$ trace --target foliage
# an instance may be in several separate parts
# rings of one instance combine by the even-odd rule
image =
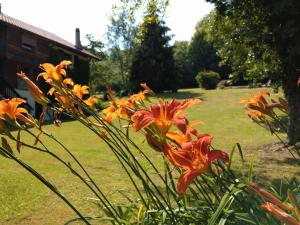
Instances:
[[[300,140],[300,122],[297,117],[300,113],[300,90],[296,83],[298,77],[298,73],[295,69],[299,67],[300,61],[299,41],[300,31],[298,24],[298,15],[300,7],[299,2],[295,0],[273,1],[260,1],[256,0],[238,1],[220,1],[210,0],[209,2],[215,3],[218,17],[222,21],[229,19],[232,27],[239,28],[233,34],[237,41],[248,48],[253,46],[254,57],[262,58],[266,55],[266,60],[275,59],[283,72],[278,74],[278,80],[282,83],[286,97],[290,107],[289,116],[289,137],[290,143],[294,143]],[[266,54],[265,49],[271,50]],[[286,27],[281,25],[286,23]],[[271,63],[272,66],[277,63]]]
[[[234,83],[240,83],[244,80],[249,80],[254,81],[254,83],[265,81],[269,79],[276,81],[278,76],[281,72],[280,63],[277,55],[273,48],[268,46],[256,37],[251,34],[246,33],[249,28],[244,20],[240,20],[236,21],[230,17],[222,16],[217,15],[215,12],[211,12],[207,17],[207,38],[217,50],[217,54],[220,58],[220,65],[229,65],[232,71],[231,76]],[[261,26],[259,23],[257,26]]]
[[[215,89],[217,86],[219,79],[220,81],[220,76],[217,72],[211,71],[202,71],[197,74],[196,79],[200,87],[207,89]]]
[[[116,88],[116,90],[120,90],[125,88],[122,82],[122,77],[121,77],[118,65],[109,57],[106,57],[106,58],[100,61],[92,61],[90,64],[90,87],[92,92],[94,93],[105,92],[106,90],[106,85],[110,85],[114,87],[119,87],[118,89]]]
[[[154,91],[158,93],[164,90],[169,90],[176,91],[178,87],[178,80],[174,71],[174,61],[172,48],[168,44],[170,38],[167,34],[169,29],[165,26],[163,20],[159,17],[160,12],[155,1],[148,5],[146,14],[144,17],[143,22],[139,29],[138,41],[136,45],[130,74],[130,81],[132,90],[137,92],[140,83],[145,82],[151,86]]]
[[[222,79],[228,78],[229,69],[226,66],[226,64],[221,64],[221,60],[217,54],[218,46],[214,46],[214,41],[210,38],[212,26],[211,21],[211,13],[199,21],[195,28],[195,32],[191,40],[190,46],[190,50],[191,66],[195,77],[199,71],[210,70],[215,71],[219,73]]]
[[[137,29],[135,18],[132,11],[133,4],[129,1],[121,1],[119,6],[114,6],[112,12],[110,19],[110,23],[108,27],[107,35],[109,56],[116,66],[118,67],[119,75],[121,78],[121,83],[124,87],[128,86],[129,72],[132,60],[133,46],[134,39],[136,35]]]
[[[179,87],[182,88],[186,88],[195,87],[197,86],[195,78],[195,73],[192,67],[192,61],[190,55],[190,46],[189,42],[185,41],[175,41],[175,42],[173,46],[173,54],[175,65],[175,70],[177,74],[179,81]]]
[[[86,38],[88,42],[87,46],[83,46],[83,48],[87,50],[93,54],[101,59],[105,58],[105,55],[103,51],[104,45],[101,41],[95,39],[92,34],[88,34],[87,33]]]

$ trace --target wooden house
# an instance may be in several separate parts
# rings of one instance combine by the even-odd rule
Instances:
[[[96,56],[87,51],[82,48],[80,40],[80,32],[78,27],[75,32],[75,45],[54,34],[26,23],[2,13],[1,12],[1,5],[0,7],[0,98],[6,98],[21,97],[27,99],[29,108],[32,114],[38,116],[41,110],[41,106],[34,102],[26,89],[24,82],[20,79],[17,78],[16,73],[22,71],[26,73],[33,81],[40,71],[39,66],[42,63],[49,62],[53,64],[57,64],[62,60],[72,60],[72,66],[69,72],[76,83],[87,84],[89,77],[89,60],[94,59],[99,60]],[[48,89],[45,85],[43,89]]]

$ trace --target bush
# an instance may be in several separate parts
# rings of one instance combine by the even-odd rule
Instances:
[[[198,73],[196,77],[196,80],[199,86],[205,89],[215,89],[217,86],[218,82],[220,78],[220,76],[217,72],[211,71],[202,71]]]

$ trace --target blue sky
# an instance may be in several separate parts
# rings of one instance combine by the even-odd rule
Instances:
[[[2,12],[8,15],[33,25],[54,33],[70,42],[74,43],[75,35],[75,28],[79,27],[81,31],[81,35],[83,43],[85,34],[91,34],[97,39],[104,40],[107,29],[108,21],[108,16],[110,15],[112,5],[118,2],[118,0],[87,0],[83,1],[59,0],[22,0],[0,0],[2,7]],[[174,40],[189,40],[193,34],[195,25],[201,18],[212,10],[214,6],[203,0],[170,0],[170,4],[167,9],[165,21],[167,26],[171,29],[171,34],[174,34]]]

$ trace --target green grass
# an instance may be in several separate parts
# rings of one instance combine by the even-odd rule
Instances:
[[[262,89],[233,89],[205,91],[201,89],[182,90],[175,94],[166,94],[159,96],[168,99],[173,98],[184,99],[192,97],[200,98],[204,101],[199,105],[191,107],[188,111],[187,117],[191,121],[201,119],[203,124],[196,126],[200,132],[208,133],[214,136],[213,145],[217,148],[230,152],[235,143],[240,142],[248,161],[255,156],[255,172],[258,176],[276,180],[285,176],[290,177],[297,172],[297,168],[292,163],[290,155],[286,151],[276,152],[263,150],[263,146],[274,143],[278,140],[266,130],[261,128],[250,120],[245,113],[239,99],[252,95]],[[67,206],[29,174],[12,161],[0,157],[0,224],[62,224],[68,220],[74,218],[74,214]],[[52,133],[68,147],[83,163],[96,180],[113,201],[118,202],[124,198],[117,192],[120,190],[131,195],[131,186],[129,181],[109,149],[105,146],[103,142],[77,122],[63,122],[61,129],[50,125],[44,127]],[[86,214],[97,214],[97,208],[88,200],[93,197],[66,169],[46,156],[23,147],[20,157],[31,165],[52,181]],[[148,153],[154,162],[160,163],[161,155],[148,148],[142,136],[131,132],[130,136]],[[43,137],[43,139],[50,148],[61,154],[58,145]],[[235,168],[240,169],[240,159],[235,157]],[[32,144],[32,139],[23,134],[23,139]]]

